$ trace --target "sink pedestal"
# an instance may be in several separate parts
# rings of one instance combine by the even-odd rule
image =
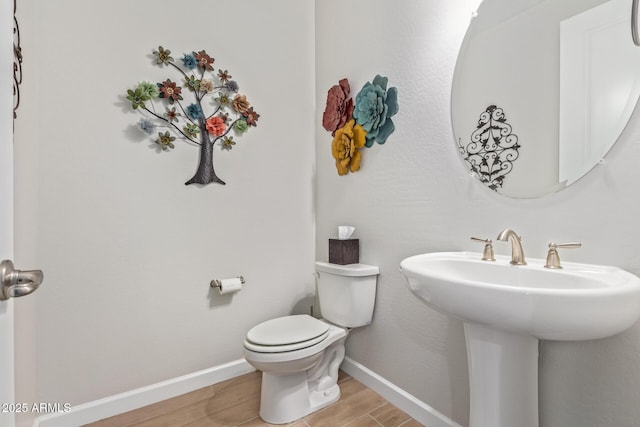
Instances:
[[[513,333],[494,329],[474,323],[464,322],[469,369],[470,395],[470,427],[539,427],[538,416],[538,339],[531,336]]]

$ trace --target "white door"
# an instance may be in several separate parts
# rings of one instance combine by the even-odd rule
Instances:
[[[13,100],[12,96],[13,86],[13,5],[11,0],[0,0],[0,260],[13,259],[13,135],[12,120]],[[13,427],[15,423],[12,409],[9,405],[14,402],[14,387],[13,304],[12,300],[0,301],[0,427]]]

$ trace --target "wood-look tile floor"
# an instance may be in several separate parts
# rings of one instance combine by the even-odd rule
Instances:
[[[272,425],[262,421],[258,416],[260,391],[261,372],[254,372],[129,412],[86,425],[92,427],[122,427],[126,426],[145,427],[204,427],[231,426],[254,427]],[[418,427],[422,425],[364,385],[341,371],[339,379],[341,394],[339,401],[327,407],[289,425],[293,427]]]

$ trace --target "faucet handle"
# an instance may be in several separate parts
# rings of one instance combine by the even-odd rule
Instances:
[[[559,244],[553,243],[549,243],[548,247],[549,247],[546,260],[545,268],[556,269],[561,269],[560,259],[556,248],[579,248],[583,245],[578,242],[570,242],[568,243],[563,243]]]
[[[492,240],[490,239],[483,239],[475,237],[471,237],[471,240],[479,242],[485,243],[484,249],[483,250],[483,254],[481,259],[485,261],[495,261],[494,250],[493,251]]]

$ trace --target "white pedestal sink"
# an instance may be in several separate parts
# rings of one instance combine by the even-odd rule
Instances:
[[[538,427],[538,340],[588,340],[602,338],[620,333],[634,324],[640,316],[640,278],[616,267],[564,262],[563,269],[555,270],[544,268],[544,260],[527,259],[528,265],[509,265],[510,258],[498,256],[495,261],[482,261],[480,254],[467,252],[443,252],[417,255],[404,259],[399,266],[412,292],[429,307],[463,320],[467,347],[470,381],[470,427]]]

